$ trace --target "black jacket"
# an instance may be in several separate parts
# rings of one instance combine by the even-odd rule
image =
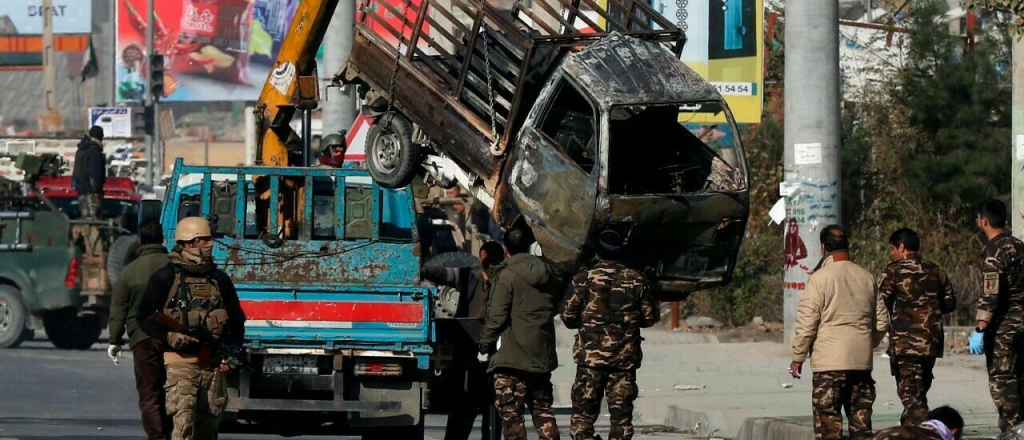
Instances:
[[[84,136],[78,145],[78,149],[75,155],[75,162],[73,172],[73,184],[76,190],[80,195],[84,195],[98,193],[102,193],[106,175],[106,163],[102,148],[99,143],[89,136]]]
[[[424,266],[421,270],[421,277],[434,283],[451,287],[457,289],[460,293],[460,301],[455,315],[459,318],[474,318],[485,319],[487,312],[487,291],[488,283],[482,278],[481,269],[436,267],[432,266]]]
[[[149,336],[160,341],[167,342],[167,333],[172,330],[151,319],[162,310],[170,294],[170,290],[174,282],[176,268],[173,263],[165,266],[150,277],[146,290],[138,309],[137,318],[139,327]],[[228,322],[224,332],[221,336],[220,343],[229,346],[241,346],[244,339],[244,328],[245,316],[240,304],[238,296],[230,277],[219,269],[214,268],[209,273],[209,278],[218,284],[224,307],[228,314]]]

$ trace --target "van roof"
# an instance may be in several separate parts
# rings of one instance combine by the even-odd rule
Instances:
[[[603,40],[569,56],[562,68],[573,75],[588,92],[599,101],[604,108],[619,104],[668,103],[722,100],[721,96],[712,84],[701,77],[660,44],[629,37],[618,32],[614,32]]]

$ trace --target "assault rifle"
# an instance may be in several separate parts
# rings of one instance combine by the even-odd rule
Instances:
[[[201,327],[197,327],[185,326],[180,322],[161,311],[152,318],[155,322],[176,332],[196,339],[200,345],[198,356],[199,365],[203,368],[208,368],[213,352],[213,346],[218,348],[218,354],[229,367],[234,370],[245,365],[244,358],[244,350],[240,347],[233,347],[219,343],[218,339]]]

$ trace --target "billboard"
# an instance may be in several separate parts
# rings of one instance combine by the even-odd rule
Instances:
[[[760,123],[764,93],[763,86],[763,0],[689,0],[682,2],[671,0],[653,0],[652,6],[686,33],[687,39],[681,58],[688,66],[717,87],[728,103],[738,123]],[[708,122],[723,122],[723,118],[711,118]],[[691,119],[686,122],[699,122]]]
[[[156,51],[165,55],[165,101],[254,100],[258,97],[261,84],[269,68],[250,62],[251,52],[266,45],[267,36],[253,25],[255,3],[245,0],[167,0],[155,2],[154,44]],[[117,0],[117,60],[115,70],[118,101],[138,101],[143,99],[146,91],[146,60],[147,0]],[[254,37],[258,44],[250,45]]]
[[[90,126],[99,126],[104,128],[104,138],[130,138],[132,135],[132,118],[131,109],[126,107],[89,107],[89,116]]]
[[[44,30],[43,19],[45,12],[40,0],[1,0],[0,5],[0,69],[42,67],[42,35]],[[53,0],[52,12],[55,37],[55,50],[63,52],[81,52],[87,48],[92,24],[91,1],[75,0]]]
[[[157,24],[154,29],[156,51],[165,55],[165,101],[252,101],[257,99],[297,8],[299,0],[166,0],[156,2]],[[144,98],[146,79],[146,0],[117,0],[117,51],[116,74],[118,101],[139,101]]]

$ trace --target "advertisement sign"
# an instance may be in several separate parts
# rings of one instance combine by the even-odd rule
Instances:
[[[250,63],[251,54],[256,51],[272,53],[273,42],[258,22],[254,25],[255,3],[248,0],[167,0],[155,2],[156,24],[154,28],[155,50],[165,55],[164,101],[256,100],[270,66]],[[118,101],[138,101],[143,99],[146,89],[146,58],[147,0],[117,0],[117,50],[116,75]],[[284,2],[289,0],[260,0]]]
[[[1,0],[0,5],[0,69],[24,67],[40,67],[42,63],[42,42],[44,10],[40,0]],[[92,22],[91,1],[75,0],[53,0],[53,6],[51,10],[55,35],[54,48],[60,52],[81,52],[87,48]]]
[[[687,39],[681,58],[690,67],[717,87],[728,103],[738,123],[760,123],[763,103],[763,0],[653,0],[652,6],[686,33]],[[705,122],[724,122],[724,117],[707,117]],[[685,122],[701,122],[691,119]]]
[[[131,109],[126,107],[102,107],[98,108],[89,108],[89,116],[90,126],[95,125],[103,128],[105,138],[130,138],[132,135],[132,126]]]
[[[8,23],[0,26],[4,30],[0,34],[43,35],[43,19],[44,13],[41,0],[2,0],[0,4],[0,22]],[[55,34],[87,34],[91,32],[92,19],[91,8],[92,1],[74,0],[53,0],[52,14],[54,19],[53,24]],[[10,30],[7,26],[13,26]]]
[[[157,24],[154,30],[157,52],[165,54],[164,101],[256,101],[276,58],[301,0],[161,0],[156,3]],[[117,0],[117,52],[116,69],[117,97],[119,102],[143,100],[146,92],[146,0]],[[399,29],[400,19],[378,4],[387,22]],[[405,0],[385,0],[398,10],[404,10]],[[322,45],[317,54],[318,60],[322,59]],[[320,71],[321,77],[335,73]],[[406,37],[411,36],[411,27],[406,29]]]

